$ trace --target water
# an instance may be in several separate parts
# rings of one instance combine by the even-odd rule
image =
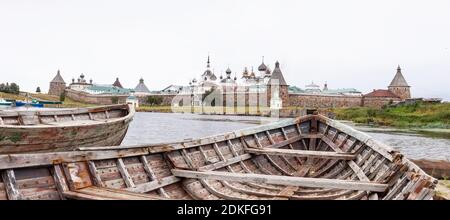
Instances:
[[[158,113],[141,113],[139,112],[130,126],[128,133],[124,140],[123,145],[163,142],[172,142],[192,138],[196,138],[213,135],[268,123],[272,122],[277,119],[248,116],[212,116],[204,115],[182,114]],[[423,136],[423,135],[411,133],[402,133],[387,131],[383,132],[379,130],[375,132],[362,127],[355,127],[378,140],[397,149],[409,158],[418,159],[437,159],[450,160],[450,139]]]
[[[162,142],[173,142],[191,138],[198,138],[237,130],[249,127],[253,127],[275,121],[273,119],[260,117],[246,116],[231,116],[209,115],[182,114],[180,113],[152,113],[138,112],[130,126],[129,130],[122,144],[123,145]]]

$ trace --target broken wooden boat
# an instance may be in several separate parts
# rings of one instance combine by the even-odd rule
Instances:
[[[133,106],[126,104],[72,109],[37,109],[18,111],[8,110],[0,111],[0,154],[49,151],[57,151],[72,150],[76,147],[85,146],[111,146],[120,145],[134,116],[135,111]]]
[[[248,199],[261,199],[326,200],[330,199],[347,200],[425,200],[432,199],[437,181],[397,151],[348,126],[319,115],[309,115],[294,119],[288,119],[275,123],[204,138],[173,143],[153,144],[138,146],[94,147],[79,147],[77,151],[44,153],[0,155],[0,199],[61,199],[140,200],[193,199],[210,200],[229,199],[233,200]]]

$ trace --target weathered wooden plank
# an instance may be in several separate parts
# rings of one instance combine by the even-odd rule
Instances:
[[[187,151],[184,149],[183,148],[180,152],[180,153],[184,159],[186,163],[189,167],[194,167],[193,161],[192,160],[189,156]]]
[[[84,161],[92,160],[113,159],[111,158],[126,157],[144,155],[148,154],[148,148],[134,148],[132,149],[115,150],[93,151],[88,151],[80,152],[76,151],[70,152],[37,153],[15,154],[0,155],[0,167],[3,169],[17,168],[37,166],[50,165],[63,163]]]
[[[360,180],[365,181],[370,181],[369,179],[365,174],[361,168],[353,161],[348,161],[347,163],[349,166]]]
[[[212,194],[222,199],[233,200],[241,200],[245,199],[241,196],[234,196],[221,192],[220,191],[216,189],[210,184],[205,180],[204,179],[200,179],[201,184]]]
[[[226,159],[223,155],[218,146],[217,143],[214,143],[213,146],[213,148],[216,153],[222,161],[225,161]]]
[[[96,167],[95,162],[91,161],[88,161],[88,165],[90,172],[93,177],[94,183],[94,185],[102,187],[105,187],[105,185],[102,180],[100,176]]]
[[[2,177],[7,196],[9,200],[21,200],[22,198],[22,196],[20,192],[19,191],[16,180],[14,172],[12,169],[7,169],[2,172]]]
[[[198,147],[198,148],[204,159],[205,159],[206,163],[211,163],[212,162],[208,157],[204,150],[203,151],[203,147],[201,146]]]
[[[135,193],[123,190],[117,189],[113,189],[97,187],[89,187],[81,189],[80,189],[76,191],[76,192],[85,194],[107,198],[109,198],[117,200],[151,200],[160,199],[160,198],[147,195],[143,194]]]
[[[87,162],[76,162],[72,163],[63,163],[63,168],[68,181],[70,190],[76,190],[78,189],[87,187],[92,186],[92,181],[90,175],[89,169],[86,163]]]
[[[69,191],[69,188],[66,181],[64,174],[60,165],[54,165],[50,170],[52,174],[56,187],[57,190],[60,196],[60,198],[64,200],[65,198],[64,194],[62,193]]]
[[[382,155],[387,159],[390,161],[393,161],[393,158],[392,153],[395,152],[392,148],[379,142],[374,140],[373,138],[366,134],[362,132],[358,131],[351,127],[334,120],[325,117],[320,115],[316,116],[325,123],[339,130],[344,133],[349,134],[349,135],[366,144],[374,150],[381,154]]]
[[[251,149],[251,148],[246,150],[246,152],[254,154],[265,154],[272,155],[287,156],[304,157],[319,158],[332,159],[349,160],[353,160],[355,157],[355,155],[346,153],[342,153],[327,151],[316,151],[302,150],[280,149],[265,148],[263,149]]]
[[[64,197],[69,199],[84,200],[115,200],[112,198],[105,197],[99,196],[86,194],[84,193],[80,193],[71,191],[67,191],[63,193]]]
[[[353,161],[347,161],[348,166],[349,166],[356,175],[361,181],[369,181],[369,179],[365,174],[363,170]],[[339,153],[343,153],[343,150],[338,146],[330,139],[327,137],[325,136],[322,138],[324,142],[332,148],[335,152]],[[370,152],[366,155],[366,156],[370,155]],[[337,131],[336,133],[338,133]]]
[[[379,192],[383,192],[387,189],[387,184],[373,183],[371,182],[359,181],[332,179],[312,178],[271,175],[253,174],[231,173],[227,172],[207,171],[202,172],[186,170],[172,169],[172,173],[176,176],[188,178],[206,179],[223,180],[227,181],[248,182],[264,183],[281,185],[285,185],[307,187],[312,187],[333,188],[340,189],[359,190]]]
[[[118,158],[117,161],[117,165],[118,169],[121,174],[124,181],[128,188],[129,187],[135,187],[135,185],[123,161],[122,158]]]
[[[282,157],[280,157],[283,161],[284,162],[290,167],[292,168],[290,169],[297,170],[297,167],[292,164],[289,160],[284,157],[285,156],[279,155]],[[269,139],[269,140],[272,145],[276,143],[275,142],[272,137],[269,131],[266,131],[266,135]],[[285,136],[284,130],[282,130],[282,132]],[[291,146],[293,145],[289,144],[290,147],[293,147]],[[283,129],[282,127],[281,129]]]
[[[277,170],[286,175],[293,175],[284,169],[272,159],[269,155],[265,155],[265,156],[271,165],[277,169]],[[254,134],[254,137],[257,144],[257,147],[261,149],[264,148],[259,140],[259,138],[257,134]]]
[[[213,170],[219,169],[225,167],[239,162],[244,161],[251,158],[251,155],[249,154],[243,154],[229,159],[225,159],[216,163],[203,166],[198,168],[198,170],[202,171]]]
[[[303,135],[303,134],[300,127],[299,123],[296,123],[296,129],[299,135]],[[305,143],[305,139],[301,139],[302,142],[305,149],[307,148],[306,141]]]
[[[319,139],[324,135],[320,134],[304,134],[291,138],[287,140],[282,141],[275,144],[273,144],[269,146],[266,147],[268,148],[278,148],[283,147],[287,145],[291,144],[303,139]]]
[[[140,161],[143,165],[144,170],[148,176],[151,181],[157,180],[157,176],[156,175],[152,169],[149,165],[146,157],[144,155],[139,157]],[[159,194],[166,198],[170,198],[170,197],[165,191],[162,187],[160,188],[158,188],[158,190]]]
[[[159,180],[155,180],[150,182],[138,185],[136,187],[132,188],[126,188],[126,190],[134,192],[144,193],[152,191],[165,186],[170,185],[177,182],[181,181],[181,179],[177,177],[173,176],[167,176],[169,177],[165,177]]]

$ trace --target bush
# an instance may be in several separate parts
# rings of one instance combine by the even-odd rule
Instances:
[[[163,101],[163,97],[159,96],[148,96],[147,99],[147,103],[151,105],[161,105]]]
[[[375,109],[368,109],[367,112],[367,116],[370,117],[376,117],[377,115],[377,110]]]
[[[36,93],[41,93],[41,91],[40,87],[37,87],[36,89]]]
[[[111,100],[112,104],[118,104],[119,98],[117,97],[112,97]]]
[[[62,102],[64,102],[66,97],[66,93],[64,92],[60,94],[59,100]]]
[[[2,83],[1,85],[0,83],[0,92],[8,93],[13,94],[19,94],[20,90],[20,87],[15,83],[10,83],[12,84],[6,83],[7,84]]]

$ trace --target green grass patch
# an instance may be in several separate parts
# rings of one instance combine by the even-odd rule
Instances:
[[[354,108],[342,108],[330,109],[336,115],[336,119],[341,120],[349,120],[355,122],[355,123],[366,124],[381,126],[390,126],[402,128],[439,128],[450,129],[450,103],[428,104],[419,102],[414,104],[394,107],[387,107],[380,109],[364,107]]]

